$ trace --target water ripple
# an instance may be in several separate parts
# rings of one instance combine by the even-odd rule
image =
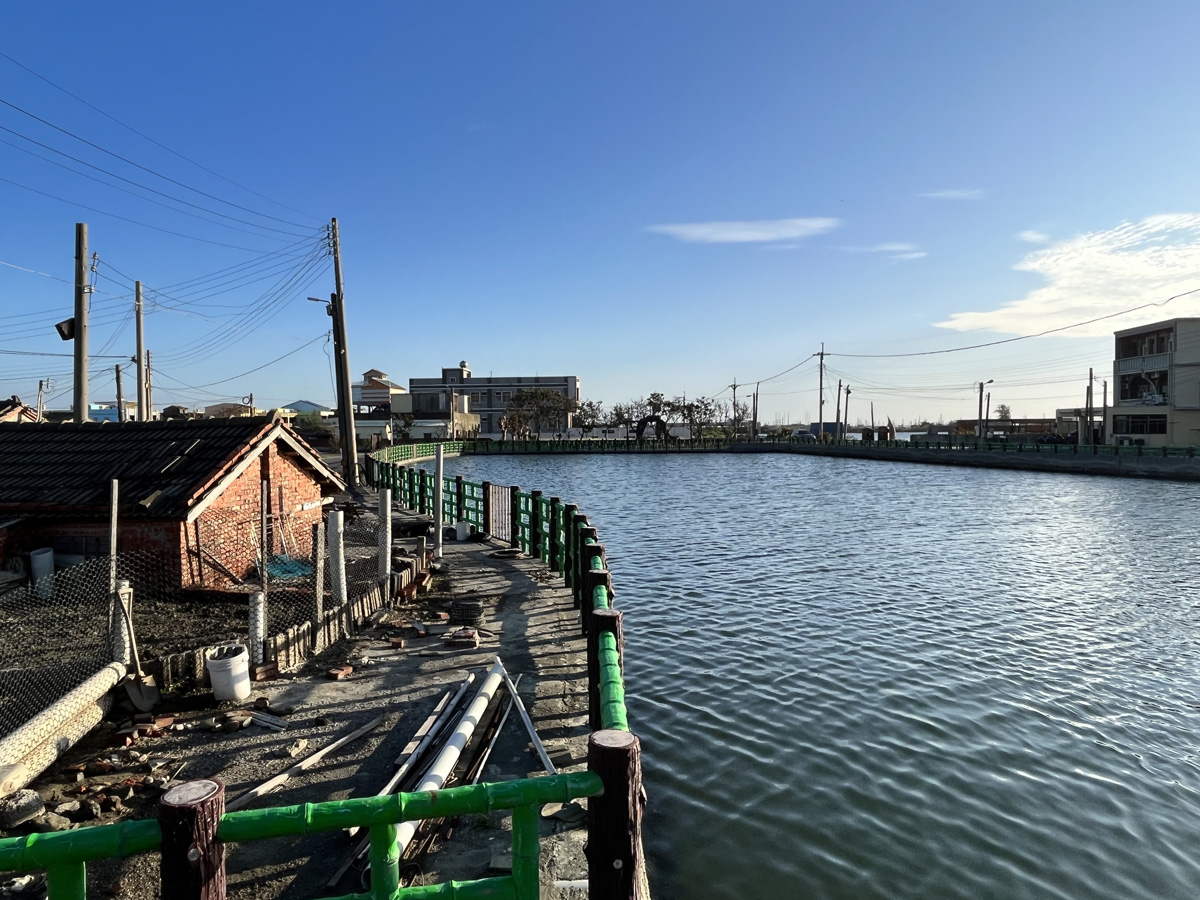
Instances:
[[[1200,881],[1200,633],[1200,604],[1183,594],[1197,567],[1191,515],[1199,492],[1196,486],[828,459],[708,455],[692,457],[484,457],[452,461],[454,474],[541,489],[580,504],[601,531],[626,619],[631,720],[643,740],[648,788],[647,838],[658,898],[1063,898],[1194,898]]]

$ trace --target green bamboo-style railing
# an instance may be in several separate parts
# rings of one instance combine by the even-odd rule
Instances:
[[[439,791],[407,793],[226,813],[220,820],[216,838],[225,843],[304,835],[356,826],[370,828],[371,891],[330,900],[413,900],[426,897],[505,898],[512,900],[538,900],[540,893],[538,811],[543,804],[594,796],[603,792],[600,777],[590,771],[555,776],[451,788]],[[398,823],[469,814],[482,814],[497,810],[513,810],[513,867],[511,875],[476,880],[400,888]],[[0,839],[0,871],[22,872],[46,870],[49,900],[86,900],[86,864],[98,859],[127,857],[160,849],[161,833],[158,820],[148,819],[53,833]]]
[[[589,611],[611,608],[609,588],[602,583],[588,587],[584,569],[601,572],[607,572],[603,548],[598,555],[585,553],[584,546],[598,543],[597,538],[582,535],[589,526],[573,506],[535,490],[525,491],[511,487],[511,545],[546,563],[552,572],[561,573],[572,591],[586,631]],[[436,473],[383,458],[395,447],[368,456],[367,479],[374,488],[390,488],[399,505],[430,516],[434,512]],[[596,635],[596,646],[590,649],[598,659],[598,684],[589,687],[599,693],[600,728],[629,731],[621,657],[620,635],[606,631]],[[467,521],[483,532],[494,533],[498,530],[495,512],[488,509],[486,485],[443,475],[443,522]],[[471,442],[465,442],[465,452],[472,452]]]

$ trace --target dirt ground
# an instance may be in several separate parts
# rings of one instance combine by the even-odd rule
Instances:
[[[275,733],[254,726],[231,732],[165,729],[161,737],[140,737],[131,748],[123,748],[112,731],[96,731],[34,785],[50,810],[67,801],[116,794],[123,807],[85,825],[153,816],[166,779],[183,766],[175,781],[215,777],[224,783],[229,801],[296,762],[284,752],[294,741],[307,739],[306,756],[382,713],[382,724],[247,808],[261,808],[373,795],[393,772],[393,761],[445,692],[457,688],[469,671],[480,677],[498,654],[512,677],[522,674],[519,691],[540,736],[567,772],[585,768],[587,729],[586,664],[578,617],[568,589],[537,560],[495,558],[499,543],[446,542],[444,556],[450,570],[410,607],[397,607],[377,630],[335,645],[300,672],[254,686],[252,697],[266,697],[275,711],[286,710],[287,729]],[[335,896],[362,889],[359,871],[352,869],[335,889],[325,883],[353,842],[341,832],[228,846],[229,897],[265,900]],[[446,840],[439,840],[413,876],[418,884],[486,877],[495,854],[510,850],[511,816],[506,812],[460,820]],[[542,818],[542,896],[564,900],[587,893],[564,883],[586,879],[585,824]],[[88,897],[158,898],[158,854],[88,864]],[[495,633],[476,649],[447,649],[439,636],[415,637],[408,625],[465,598],[483,601],[485,628]],[[542,773],[518,714],[510,715],[482,777],[487,782]],[[166,699],[158,714],[174,715],[174,725],[196,725],[223,711],[248,707],[252,702],[217,704],[210,693]],[[395,656],[364,659],[364,651],[384,648],[388,635],[405,635],[406,647]],[[326,670],[347,663],[355,669],[345,681],[329,680]],[[409,524],[411,518],[398,513],[396,525]],[[70,765],[86,766],[81,777]]]

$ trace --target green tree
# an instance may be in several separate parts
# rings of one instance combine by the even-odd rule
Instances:
[[[1005,404],[998,404],[995,411],[997,420],[1006,421],[1011,419],[1011,411],[1009,405]]]
[[[592,432],[596,426],[601,424],[605,419],[605,413],[602,402],[589,400],[579,403],[574,415],[574,422],[583,432],[588,433]]]
[[[539,441],[543,430],[547,427],[558,430],[566,428],[570,415],[577,409],[577,402],[556,391],[545,388],[535,388],[517,392],[512,398],[506,410],[506,419],[511,423],[522,423],[527,429],[536,429]]]

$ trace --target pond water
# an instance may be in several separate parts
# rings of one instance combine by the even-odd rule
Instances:
[[[599,529],[626,622],[630,722],[643,741],[649,806],[645,834],[657,899],[724,898],[1193,898],[1200,894],[1200,610],[1196,598],[1198,485],[791,456],[707,455],[484,457],[447,460],[447,473],[542,491],[579,504]]]

